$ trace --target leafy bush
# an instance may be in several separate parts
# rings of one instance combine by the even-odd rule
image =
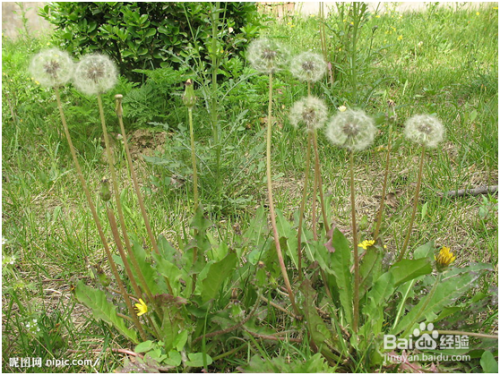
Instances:
[[[77,55],[81,55],[91,52],[103,52],[110,56],[117,63],[122,74],[133,81],[140,81],[142,76],[133,69],[152,69],[168,66],[179,67],[179,63],[172,61],[172,56],[193,56],[209,62],[209,43],[211,31],[210,19],[213,6],[211,3],[177,3],[153,2],[109,3],[91,2],[87,3],[69,2],[47,4],[39,14],[57,28],[52,39],[60,48]],[[256,36],[259,24],[258,14],[254,3],[229,2],[220,4],[220,21],[218,29],[222,36],[225,55],[230,57],[245,49],[249,40]],[[200,41],[194,46],[192,40]]]

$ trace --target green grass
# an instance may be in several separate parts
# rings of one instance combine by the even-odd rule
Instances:
[[[432,240],[457,254],[457,266],[478,262],[498,263],[496,197],[467,197],[439,199],[438,192],[498,184],[498,48],[498,12],[491,3],[477,10],[430,8],[426,12],[372,14],[362,30],[360,41],[360,95],[351,93],[348,77],[339,72],[332,88],[326,82],[315,85],[312,91],[326,99],[332,114],[337,106],[360,107],[378,118],[387,110],[387,99],[396,102],[398,140],[391,161],[388,192],[393,195],[382,234],[389,252],[400,248],[408,225],[416,179],[418,155],[401,137],[404,121],[415,113],[435,113],[447,127],[447,140],[437,149],[427,153],[420,203],[409,250]],[[26,73],[30,55],[47,45],[45,40],[20,40],[16,42],[4,39],[2,50],[3,78],[2,147],[2,197],[4,255],[14,255],[16,264],[3,266],[3,371],[18,372],[7,362],[10,357],[32,357],[74,359],[100,359],[97,367],[40,368],[36,371],[91,371],[110,372],[122,365],[122,355],[96,350],[106,348],[133,348],[108,326],[93,319],[90,311],[75,301],[69,289],[79,280],[95,283],[88,264],[104,263],[105,255],[82,190],[78,182],[66,141],[60,137],[60,121],[52,93],[39,87]],[[212,235],[232,246],[237,238],[236,232],[247,228],[258,207],[266,204],[264,140],[260,119],[266,117],[264,77],[255,77],[229,95],[220,112],[223,144],[220,186],[213,183],[214,164],[210,125],[204,107],[200,103],[194,110],[195,134],[200,160],[200,198],[215,225],[210,229]],[[178,123],[169,124],[165,143],[147,152],[168,161],[167,166],[135,161],[154,233],[163,235],[176,247],[184,236],[191,218],[192,192],[189,176],[189,144],[186,116],[181,105],[174,108]],[[275,113],[277,125],[273,135],[273,166],[276,207],[290,220],[299,206],[304,172],[306,135],[290,126],[286,115],[293,102],[305,94],[305,88],[284,71],[276,76]],[[81,106],[70,115],[70,124],[89,189],[97,196],[100,180],[107,175],[96,105],[67,88],[62,92],[66,110],[77,101]],[[373,224],[379,203],[388,127],[380,120],[380,133],[372,147],[356,156],[357,217],[366,215]],[[325,193],[335,225],[345,229],[350,227],[350,214],[347,153],[331,146],[320,132],[319,143]],[[279,37],[288,42],[295,53],[306,49],[321,52],[317,17],[294,17],[270,24],[263,33]],[[215,371],[233,370],[248,363],[251,356],[263,350],[269,358],[279,357],[306,360],[314,354],[305,342],[299,345],[283,342],[258,346],[249,343],[248,347],[220,360],[214,366]],[[128,228],[140,237],[147,238],[124,160],[117,161]],[[108,125],[117,129],[112,100],[114,93],[128,94],[132,86],[123,82],[105,97]],[[338,54],[341,67],[343,47],[331,31],[344,21],[333,16],[327,20],[331,52]],[[269,309],[268,329],[290,330],[278,310]],[[23,324],[36,317],[42,333],[31,334]],[[106,233],[110,233],[102,203],[97,209]],[[476,290],[497,282],[497,275],[490,275]],[[234,339],[225,349],[237,348],[243,342]],[[482,317],[494,316],[496,307],[490,306]],[[182,179],[179,188],[172,184],[172,174]],[[370,42],[375,53],[368,57]],[[365,229],[362,240],[370,234]],[[421,215],[425,203],[426,215]]]

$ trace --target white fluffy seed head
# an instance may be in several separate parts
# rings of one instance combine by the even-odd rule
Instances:
[[[290,72],[297,78],[301,81],[310,82],[316,82],[322,78],[326,72],[327,68],[327,64],[321,55],[316,53],[310,52],[303,52],[292,59],[290,66]]]
[[[262,73],[267,74],[273,73],[282,69],[288,64],[289,58],[289,54],[286,48],[279,43],[266,38],[260,38],[251,42],[247,50],[246,56],[252,67]]]
[[[74,84],[77,89],[82,92],[89,95],[101,94],[112,88],[116,84],[118,77],[117,68],[110,58],[104,55],[98,54],[92,54],[84,56],[77,65],[75,71]]]
[[[30,65],[29,70],[33,78],[43,86],[52,87],[59,87],[69,82],[73,75],[74,71],[74,62],[68,53],[54,48],[52,49],[44,50],[33,57]]]
[[[411,141],[429,148],[435,148],[444,139],[445,133],[445,129],[442,123],[435,116],[429,115],[415,115],[406,121],[405,130],[405,136]]]
[[[291,124],[296,128],[302,123],[306,125],[306,131],[310,131],[321,128],[323,126],[327,119],[328,112],[327,107],[323,100],[313,96],[308,96],[294,103],[293,107],[291,108],[289,116]]]
[[[374,140],[377,130],[374,124],[374,121],[361,110],[346,110],[346,111],[338,113],[332,117],[327,125],[326,132],[326,136],[333,145],[347,148],[353,151],[361,151],[370,145]]]

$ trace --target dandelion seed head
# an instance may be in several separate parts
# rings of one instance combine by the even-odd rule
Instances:
[[[328,112],[327,107],[323,100],[313,96],[308,96],[294,103],[293,107],[291,108],[289,116],[291,124],[296,128],[302,123],[306,125],[306,130],[310,131],[321,128],[323,126],[327,119]]]
[[[323,77],[326,72],[327,64],[321,55],[316,53],[308,52],[303,52],[292,59],[290,66],[290,72],[297,78],[302,81],[309,82],[316,82]]]
[[[54,48],[52,49],[44,50],[33,57],[30,64],[29,70],[35,81],[40,84],[47,87],[59,87],[69,82],[73,75],[74,69],[74,62],[68,53]]]
[[[118,77],[117,68],[110,58],[104,55],[98,54],[84,56],[77,65],[75,71],[74,83],[76,88],[83,93],[90,95],[101,94],[109,90],[116,84]]]
[[[416,115],[407,120],[405,128],[405,136],[411,141],[430,148],[435,148],[444,139],[445,133],[445,129],[441,122],[435,116],[427,115]]]
[[[347,148],[353,151],[361,151],[370,145],[373,141],[375,137],[377,129],[374,124],[374,121],[362,111],[358,110],[347,110],[343,112],[340,112],[332,117],[327,125],[326,132],[327,137],[333,145]]]
[[[260,38],[251,42],[247,51],[247,58],[253,68],[264,74],[269,74],[281,70],[288,63],[289,57],[289,52],[281,44],[266,38]]]

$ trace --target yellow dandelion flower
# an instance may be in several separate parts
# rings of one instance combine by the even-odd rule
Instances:
[[[338,106],[338,110],[341,112],[345,112],[347,109],[347,107],[343,105],[339,107]]]
[[[377,15],[374,17],[379,18],[380,18],[380,15]]]
[[[361,247],[366,250],[367,250],[367,248],[372,246],[376,243],[375,242],[374,240],[366,240],[361,243],[357,245],[359,246],[357,247]]]
[[[498,7],[493,7],[494,10],[498,10]]]
[[[138,312],[137,311],[137,316],[140,316],[146,313],[147,313],[148,309],[147,305],[145,303],[142,299],[139,299],[139,303],[136,303],[135,306]]]
[[[476,12],[476,15],[479,16],[481,14],[478,12]]]
[[[436,264],[439,271],[443,270],[456,260],[456,256],[450,251],[450,248],[446,247],[442,247],[437,256],[435,256]]]
[[[404,38],[403,37],[401,34],[398,38],[399,42],[400,41]]]

